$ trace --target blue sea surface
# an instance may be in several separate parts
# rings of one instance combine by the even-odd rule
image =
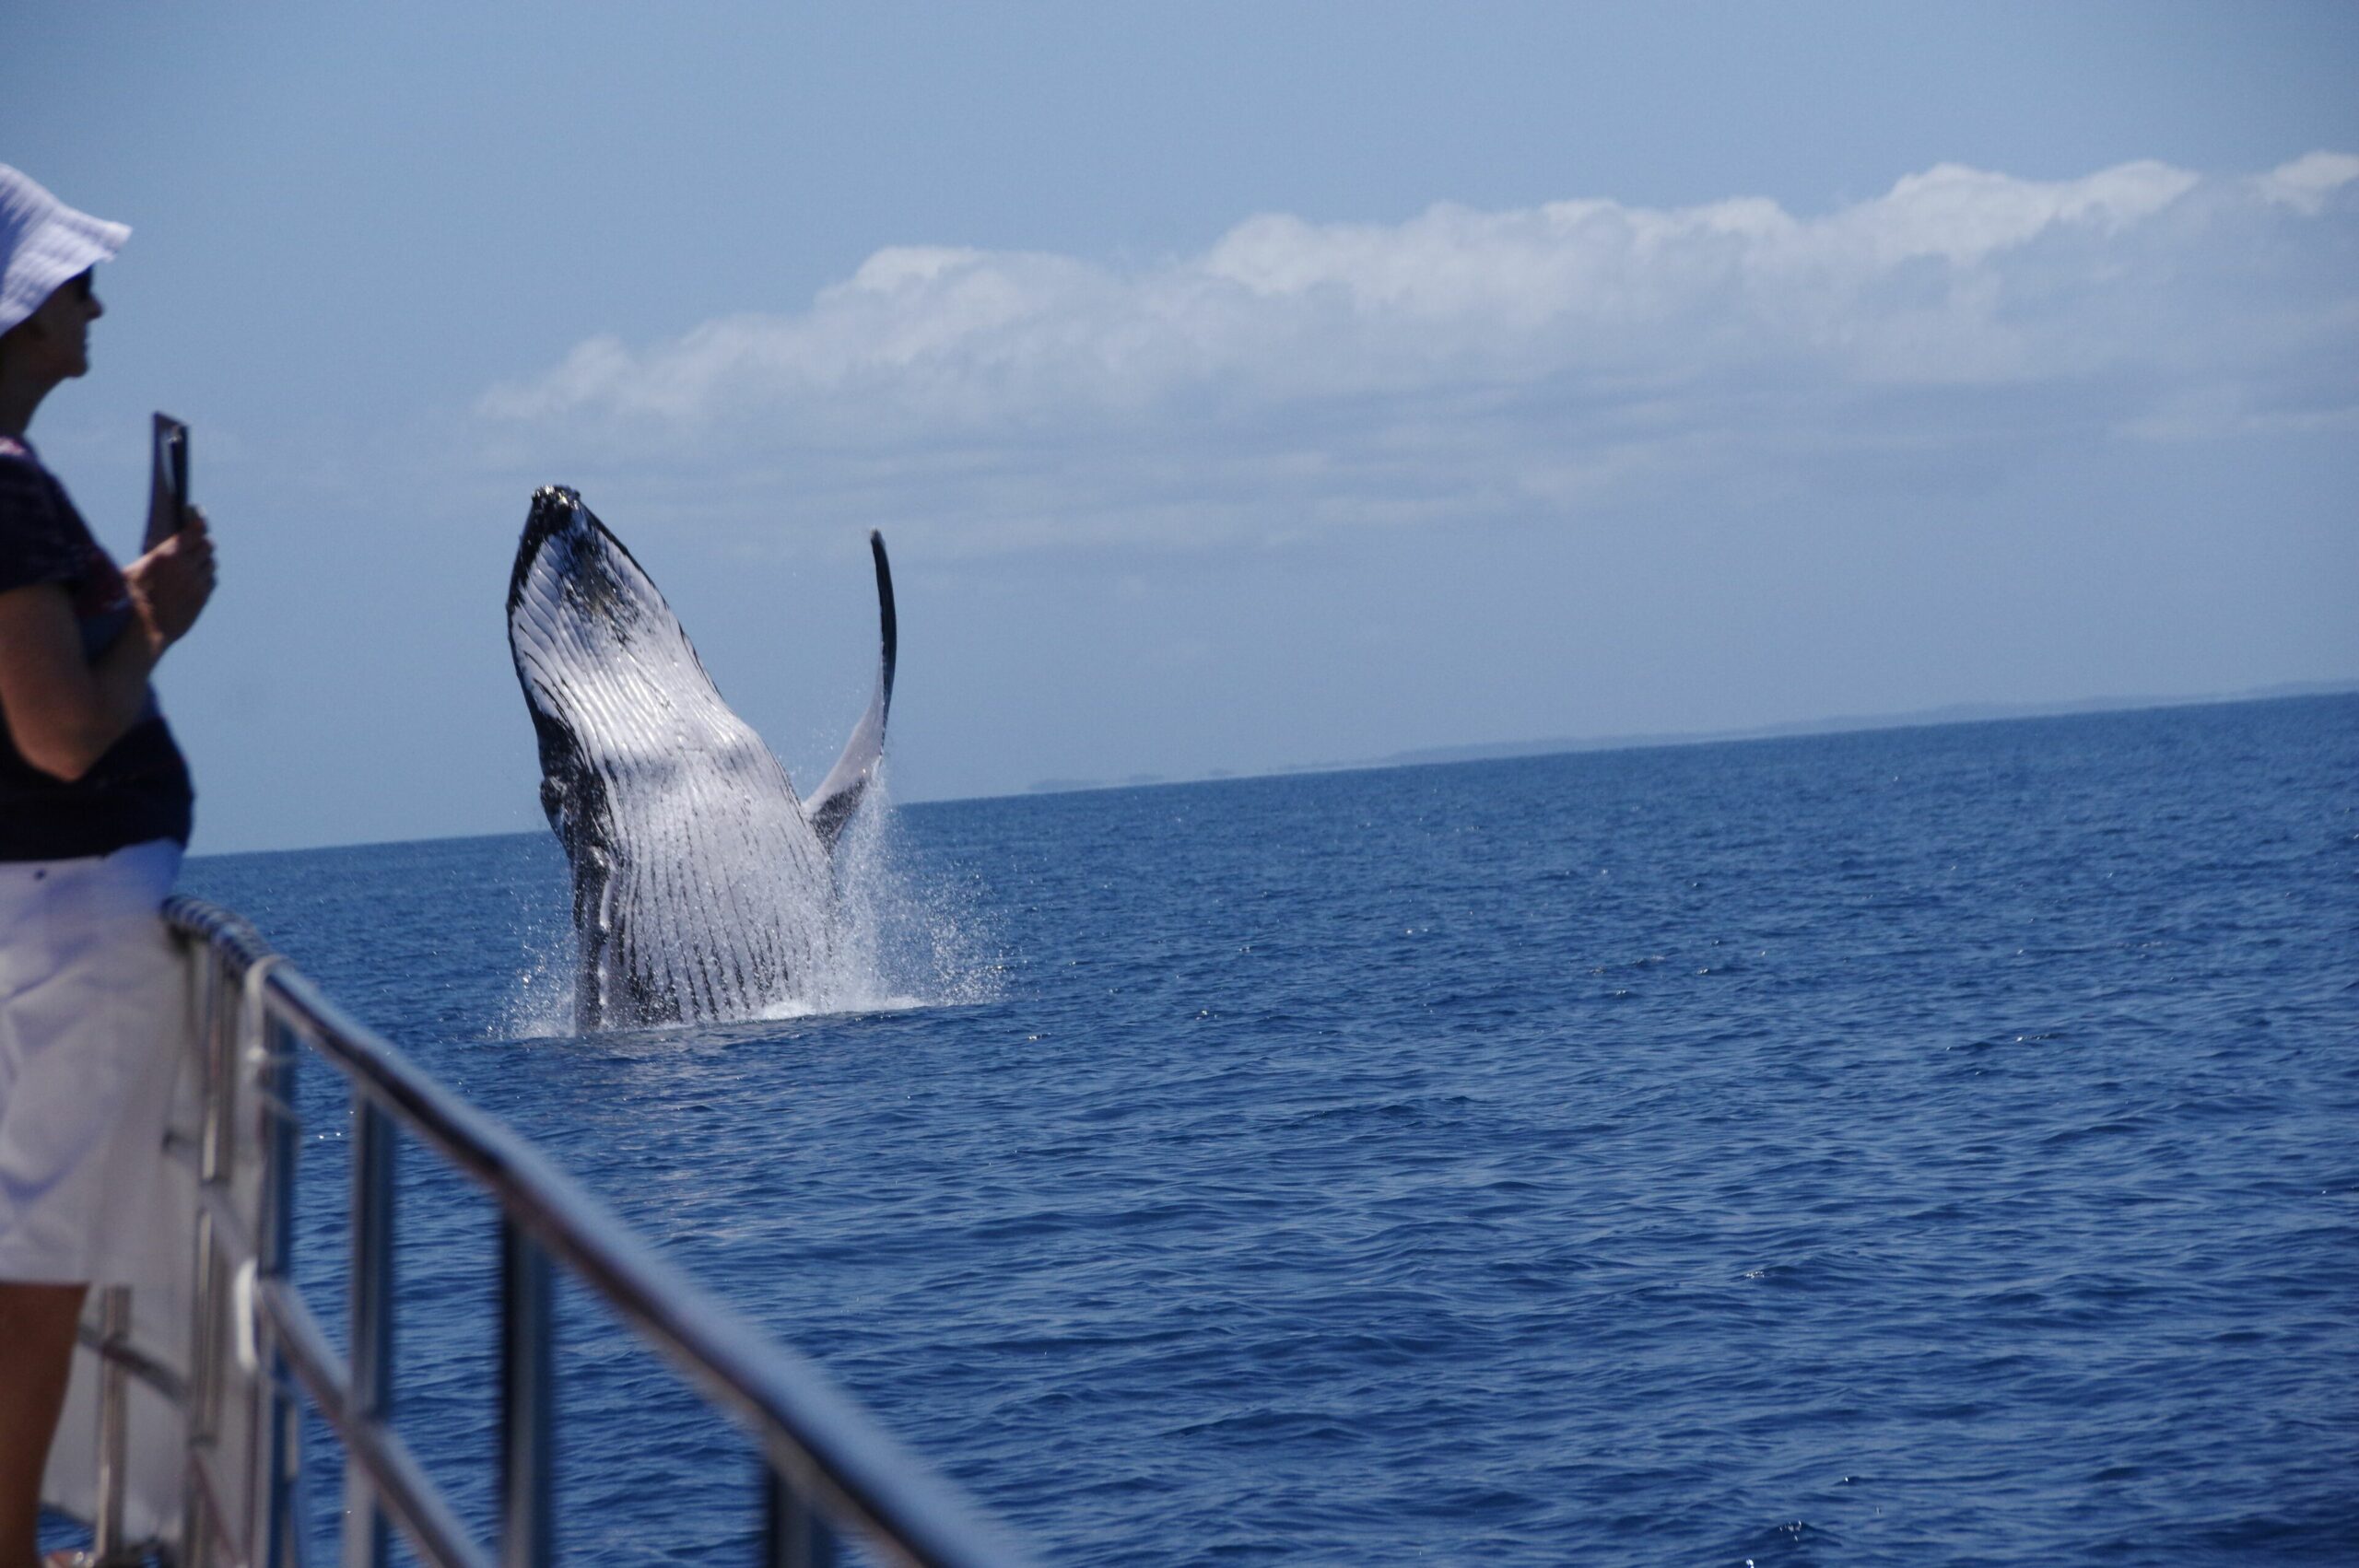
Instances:
[[[695,1276],[826,1369],[1055,1564],[1509,1564],[2347,1563],[2359,1562],[2359,697],[2341,696],[910,806],[891,815],[902,999],[860,1014],[572,1037],[562,1024],[567,896],[556,845],[542,835],[194,860],[183,884],[244,913],[348,1009],[549,1153]],[[562,1555],[593,1565],[747,1559],[756,1521],[752,1450],[582,1297],[566,1296],[558,1466]],[[398,1423],[487,1535],[492,1504],[494,1230],[488,1206],[413,1149],[403,1164]],[[299,1274],[332,1303],[341,1293],[346,1104],[325,1071],[310,1077]],[[338,1513],[333,1447],[315,1429],[311,1508],[323,1533]]]

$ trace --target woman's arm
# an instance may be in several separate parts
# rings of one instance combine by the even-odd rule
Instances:
[[[211,543],[201,516],[193,515],[189,526],[123,569],[135,614],[95,662],[84,662],[80,634],[66,592],[57,584],[32,584],[0,592],[0,710],[18,752],[36,768],[68,782],[79,778],[137,721],[145,708],[148,678],[166,649],[191,627],[213,591],[215,570]]]

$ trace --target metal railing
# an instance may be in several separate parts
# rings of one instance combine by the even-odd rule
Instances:
[[[180,1412],[187,1441],[177,1555],[193,1568],[298,1568],[304,1550],[296,1482],[301,1408],[307,1401],[334,1432],[346,1455],[342,1568],[383,1568],[396,1527],[423,1563],[449,1568],[546,1568],[553,1555],[553,1267],[565,1270],[754,1438],[761,1452],[764,1562],[791,1568],[831,1563],[844,1534],[896,1561],[943,1568],[1012,1568],[1025,1557],[807,1361],[777,1343],[669,1265],[527,1141],[446,1089],[335,1005],[234,915],[183,896],[167,905],[166,920],[189,958],[203,1109],[172,1135],[172,1153],[195,1181],[192,1318],[181,1360],[135,1340],[126,1291],[100,1292],[83,1339],[100,1356],[94,1534],[101,1561],[133,1560],[159,1543],[128,1540],[123,1525],[127,1387],[140,1384]],[[499,1510],[496,1546],[475,1540],[389,1421],[395,1387],[393,1235],[400,1219],[393,1152],[397,1131],[435,1152],[496,1204],[500,1219]],[[308,1050],[349,1084],[352,1122],[348,1359],[336,1354],[290,1272],[299,1124],[291,1086],[295,1059]]]

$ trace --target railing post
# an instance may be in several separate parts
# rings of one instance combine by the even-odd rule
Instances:
[[[549,1264],[545,1254],[511,1218],[501,1222],[502,1334],[502,1465],[500,1558],[503,1568],[547,1568],[552,1559],[552,1359],[553,1319]]]
[[[217,1444],[220,1385],[218,1336],[222,1333],[221,1279],[214,1219],[205,1184],[200,1184],[196,1223],[194,1306],[189,1344],[189,1375],[184,1416],[187,1448],[183,1471],[182,1557],[187,1568],[210,1568],[216,1521],[211,1514],[204,1464]]]
[[[97,1425],[96,1512],[92,1554],[102,1563],[120,1554],[124,1547],[124,1513],[127,1484],[126,1401],[128,1373],[115,1355],[131,1340],[131,1289],[117,1285],[100,1288],[100,1339]]]
[[[366,1091],[355,1091],[351,1196],[350,1388],[353,1418],[375,1424],[390,1418],[393,1391],[393,1328],[394,1127],[382,1107]],[[382,1568],[390,1550],[389,1527],[370,1478],[361,1465],[346,1465],[346,1513],[342,1568]]]
[[[297,1160],[300,1140],[295,1100],[296,1080],[292,1053],[283,1049],[283,1026],[273,1021],[262,998],[258,974],[249,971],[247,989],[257,1032],[259,1098],[270,1121],[264,1197],[264,1211],[257,1242],[256,1273],[262,1279],[282,1279],[291,1272]],[[263,1568],[284,1568],[301,1560],[297,1508],[299,1487],[299,1412],[287,1387],[286,1363],[276,1334],[265,1321],[255,1325],[265,1413],[257,1432],[266,1488],[261,1561]]]
[[[796,1486],[774,1462],[764,1462],[764,1561],[769,1568],[833,1568],[837,1562],[836,1538],[802,1488]]]
[[[222,1360],[219,1341],[225,1327],[222,1298],[226,1288],[214,1209],[229,1184],[227,1153],[234,1089],[236,1034],[234,1010],[224,1006],[226,957],[210,941],[201,944],[182,939],[179,942],[194,973],[199,1026],[201,1109],[196,1154],[196,1228],[193,1256],[194,1313],[189,1343],[188,1396],[184,1413],[188,1456],[183,1482],[182,1557],[190,1568],[210,1568],[217,1521],[211,1515],[202,1458],[213,1450],[218,1435]]]

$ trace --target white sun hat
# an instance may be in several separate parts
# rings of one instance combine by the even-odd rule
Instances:
[[[131,232],[128,227],[97,218],[64,205],[39,183],[12,167],[0,163],[0,333],[15,327],[40,308],[58,287],[100,262],[111,261]]]

